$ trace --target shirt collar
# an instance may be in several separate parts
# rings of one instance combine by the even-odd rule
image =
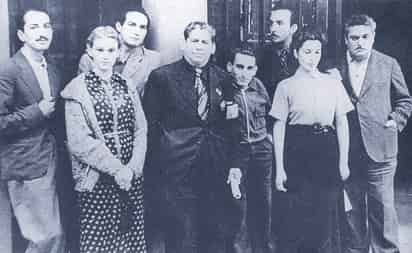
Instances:
[[[139,62],[142,61],[145,55],[145,47],[141,46],[143,47],[140,47],[132,49],[126,53],[125,51],[121,50],[121,51],[118,58],[118,62],[125,64],[131,57],[139,57]]]
[[[321,72],[318,70],[314,71],[313,73],[309,73],[299,68],[296,71],[294,76],[301,77],[317,78],[321,77]]]
[[[24,47],[21,48],[21,53],[23,54],[30,64],[31,66],[38,67],[43,67],[47,68],[47,64],[46,60],[44,56],[41,56],[41,60],[40,62],[34,59],[34,58],[30,52],[30,51],[26,50],[28,49]]]
[[[192,65],[183,57],[183,59],[182,60],[186,70],[187,70],[191,72],[195,73],[195,69],[198,68]],[[207,72],[209,68],[210,62],[210,60],[206,65],[200,68],[202,71],[202,72],[201,76],[205,75]]]

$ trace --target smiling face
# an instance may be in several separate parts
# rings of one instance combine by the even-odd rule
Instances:
[[[370,26],[364,25],[353,26],[348,28],[347,33],[345,37],[345,42],[349,53],[353,59],[358,60],[363,60],[367,58],[371,51],[374,43],[375,34],[373,30]]]
[[[113,38],[105,37],[99,37],[95,38],[93,42],[89,52],[93,59],[96,69],[102,73],[111,72],[119,53],[119,45],[117,40]]]
[[[124,24],[116,23],[116,27],[121,37],[123,42],[129,47],[137,47],[142,46],[148,30],[148,21],[147,17],[143,14],[139,12],[135,11],[131,11],[126,14]]]
[[[18,36],[20,40],[24,43],[24,46],[38,52],[43,52],[49,48],[52,40],[53,34],[52,26],[51,25],[49,16],[45,13],[40,11],[36,11],[32,10],[27,12],[23,17],[24,21],[24,25],[23,30],[18,30]]]
[[[228,63],[227,68],[228,72],[232,75],[238,85],[243,88],[248,86],[251,81],[256,74],[257,70],[256,59],[255,57],[250,55],[239,53],[238,52],[235,56],[233,63],[231,62]]]
[[[187,38],[184,42],[183,47],[183,55],[187,62],[193,66],[198,67],[202,67],[207,64],[211,55],[215,52],[215,44],[212,39],[212,34],[206,29],[196,28],[190,32]]]
[[[320,41],[318,40],[306,40],[302,45],[300,48],[294,50],[295,57],[296,57],[299,63],[299,68],[302,69],[307,72],[312,72],[316,71],[320,61],[322,52],[322,45]]]

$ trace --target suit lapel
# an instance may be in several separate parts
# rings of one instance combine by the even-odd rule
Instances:
[[[25,85],[26,85],[27,89],[33,96],[36,101],[37,101],[41,100],[43,96],[39,83],[31,66],[28,61],[23,54],[19,51],[16,55],[15,61],[19,67],[21,72],[21,76],[20,77]]]
[[[136,50],[135,53],[134,51],[128,60],[127,60],[124,68],[121,74],[128,78],[132,76],[138,71],[139,61],[143,60],[144,59],[137,56]],[[141,62],[140,63],[141,65]]]
[[[60,85],[58,77],[54,68],[55,67],[50,66],[50,64],[48,64],[47,72],[48,72],[49,83],[50,87],[51,95],[53,97],[57,97],[60,89]]]
[[[190,71],[182,60],[178,66],[176,73],[174,73],[174,77],[178,85],[176,87],[176,92],[180,97],[180,101],[177,102],[182,105],[191,113],[196,112],[197,106],[197,102],[196,97],[197,97],[194,86],[194,71],[193,73]]]
[[[372,84],[372,80],[375,80],[378,75],[379,77],[379,73],[376,72],[380,71],[376,68],[375,67],[377,62],[376,61],[376,57],[374,51],[372,51],[372,52],[369,59],[368,60],[366,72],[365,76],[360,92],[359,98],[363,97],[368,90],[371,86]]]
[[[220,111],[220,104],[222,100],[222,91],[220,86],[221,78],[217,75],[216,71],[212,71],[213,66],[209,66],[209,81],[210,93],[209,91],[210,99],[210,103],[209,120],[212,120],[212,117],[216,117],[218,115],[217,111]]]

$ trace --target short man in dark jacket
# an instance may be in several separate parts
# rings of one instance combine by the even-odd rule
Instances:
[[[228,156],[231,145],[224,127],[226,122],[220,107],[222,100],[222,89],[219,84],[228,76],[225,72],[210,62],[210,57],[215,51],[215,29],[203,22],[192,22],[184,30],[183,59],[155,70],[150,74],[143,103],[149,126],[147,166],[145,170],[145,180],[149,180],[148,184],[161,186],[161,207],[162,223],[166,236],[166,252],[183,252],[187,253],[196,252],[201,248],[205,252],[224,252],[224,241],[221,217],[221,212],[226,211],[224,206],[227,201],[224,197],[230,198],[230,188],[225,184],[230,166]],[[204,244],[199,245],[199,235]]]
[[[59,79],[55,68],[47,62],[43,54],[50,46],[53,32],[49,16],[46,12],[38,10],[27,10],[19,20],[17,35],[24,45],[12,58],[0,65],[0,156],[1,180],[7,181],[8,190],[12,208],[24,238],[29,241],[27,253],[47,252],[54,253],[64,252],[64,239],[60,220],[59,205],[56,191],[55,176],[57,167],[56,120],[55,112],[56,100],[61,88]]]
[[[253,252],[269,253],[274,251],[271,241],[271,214],[272,190],[273,146],[267,131],[266,119],[271,106],[271,102],[264,86],[255,76],[257,69],[255,53],[249,49],[235,49],[230,55],[227,65],[227,69],[233,76],[223,85],[225,102],[223,107],[228,121],[231,121],[233,137],[239,145],[237,145],[238,149],[232,157],[241,170],[233,171],[229,177],[228,182],[233,184],[233,179],[240,179],[241,187],[241,195],[236,196],[234,191],[235,203],[237,207],[235,218],[239,216],[234,243],[236,252],[246,252],[248,239],[246,235],[251,234]],[[247,217],[253,218],[247,222]]]

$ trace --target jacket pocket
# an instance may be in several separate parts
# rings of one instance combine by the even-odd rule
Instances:
[[[32,140],[31,142],[18,143],[6,145],[0,152],[1,179],[6,180],[26,180],[38,178],[44,176],[50,166],[55,165],[52,162],[54,152],[52,143],[45,141],[44,142]]]

